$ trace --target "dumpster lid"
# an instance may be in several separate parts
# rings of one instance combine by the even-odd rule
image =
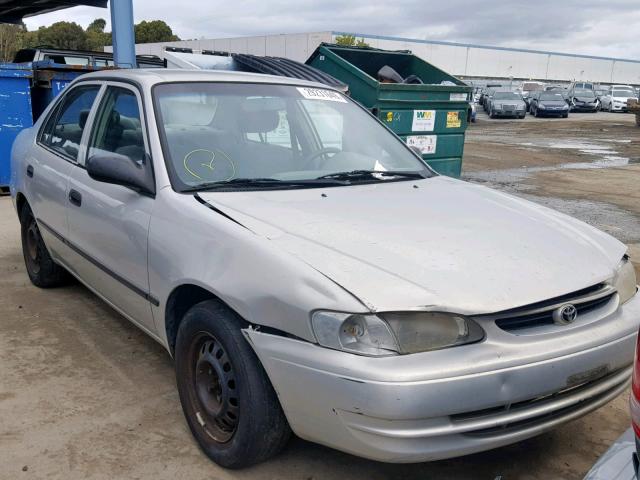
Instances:
[[[247,54],[231,54],[234,60],[244,67],[253,72],[294,78],[322,83],[335,88],[343,92],[348,91],[348,86],[334,77],[311,66],[287,58],[266,56],[264,57]]]

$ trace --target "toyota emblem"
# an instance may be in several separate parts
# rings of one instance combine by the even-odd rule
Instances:
[[[555,324],[562,325],[566,325],[574,322],[577,318],[578,312],[575,306],[571,304],[567,304],[560,307],[553,312],[553,320]]]

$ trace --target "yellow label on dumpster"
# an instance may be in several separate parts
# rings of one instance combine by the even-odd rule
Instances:
[[[388,122],[392,122],[393,120],[393,112],[387,112],[387,114],[386,121]]]
[[[446,128],[460,128],[461,126],[461,121],[459,116],[459,112],[455,111],[454,112],[450,111],[451,112],[447,112],[447,117]]]

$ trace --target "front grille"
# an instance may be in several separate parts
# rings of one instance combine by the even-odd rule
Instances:
[[[616,294],[616,290],[608,284],[600,284],[566,295],[557,297],[544,301],[494,314],[481,316],[480,318],[494,320],[498,327],[509,332],[527,328],[554,325],[553,312],[564,305],[569,304],[576,306],[578,317],[606,306]]]

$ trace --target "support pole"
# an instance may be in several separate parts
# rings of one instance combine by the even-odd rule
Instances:
[[[133,8],[133,0],[110,0],[112,32],[112,39],[115,63],[118,68],[136,68],[135,42]]]

